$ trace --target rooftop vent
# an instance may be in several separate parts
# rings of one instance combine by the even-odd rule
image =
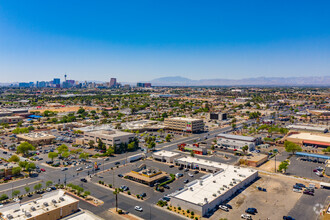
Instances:
[[[66,200],[62,197],[60,197],[58,198],[62,201]]]
[[[54,199],[53,198],[52,203],[56,204],[54,203],[56,203],[58,202]]]
[[[6,218],[7,217],[9,219],[13,219],[13,216],[11,214],[7,214]]]
[[[30,210],[33,211],[35,211],[37,209],[33,206],[31,206]]]
[[[44,202],[43,204],[46,208],[49,204],[47,202]]]
[[[25,212],[25,216],[27,217],[31,217],[32,216],[31,213],[27,212]]]

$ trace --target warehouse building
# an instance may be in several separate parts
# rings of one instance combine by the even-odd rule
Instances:
[[[153,157],[154,159],[162,162],[173,163],[176,158],[180,156],[180,154],[178,153],[174,153],[176,152],[162,150],[162,151],[155,152],[153,153]]]
[[[255,150],[255,146],[260,143],[260,139],[255,137],[245,136],[238,135],[226,134],[222,133],[222,134],[217,135],[217,145],[219,146],[226,147],[234,149],[242,149],[244,146],[248,146],[249,151],[251,151]]]
[[[180,207],[185,210],[193,211],[198,214],[204,216],[223,202],[235,194],[239,190],[246,187],[258,177],[258,171],[251,169],[238,167],[221,163],[189,157],[176,159],[176,164],[184,166],[213,172],[212,174],[208,174],[185,185],[184,189],[171,194],[171,206]]]
[[[186,118],[180,117],[177,117],[173,118],[165,118],[164,123],[164,124],[166,128],[171,130],[175,130],[192,133],[198,133],[204,131],[204,123],[202,119]]]
[[[312,132],[326,133],[328,132],[328,128],[326,127],[319,127],[321,126],[317,127],[308,125],[289,125],[285,127],[291,130],[303,131]]]
[[[135,134],[116,130],[112,130],[108,129],[110,130],[101,130],[86,132],[84,132],[84,137],[76,140],[77,145],[78,144],[83,144],[87,145],[91,140],[94,141],[95,145],[101,140],[105,145],[106,143],[107,148],[110,146],[119,145],[122,143],[128,143],[134,140]]]
[[[293,142],[301,145],[308,146],[315,146],[323,148],[328,148],[326,147],[330,146],[330,135],[324,134],[317,134],[298,132],[291,132],[286,136],[285,140]]]
[[[0,208],[0,212],[2,215],[2,219],[7,220],[15,219],[16,220],[55,220],[63,218],[72,214],[79,210],[79,201],[76,199],[65,194],[65,192],[61,190],[58,190],[43,194],[41,198],[26,202],[21,204],[19,203],[12,203],[4,206]]]
[[[19,134],[17,135],[18,141],[25,141],[35,146],[40,145],[47,144],[51,144],[52,142],[56,137],[54,135],[46,134],[48,133],[39,132],[37,133],[33,133]]]

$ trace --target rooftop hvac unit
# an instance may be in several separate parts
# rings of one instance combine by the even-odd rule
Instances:
[[[219,194],[221,194],[221,191],[219,190],[216,192]]]
[[[207,203],[208,203],[208,202],[207,198],[204,198],[204,202]]]
[[[33,211],[35,211],[37,209],[33,206],[31,206],[30,210]]]
[[[237,170],[234,170],[234,172],[237,172]]]
[[[7,214],[6,218],[7,217],[9,219],[13,219],[13,216],[11,214]]]
[[[217,196],[214,192],[213,196],[216,197]]]
[[[188,188],[192,191],[193,191],[193,187]]]
[[[62,201],[66,200],[62,197],[60,197],[58,198]]]
[[[46,202],[44,202],[43,205],[47,207],[49,204]]]
[[[216,183],[216,180],[213,180],[213,183]]]
[[[58,202],[54,199],[53,198],[52,203],[56,204],[54,203],[56,203]]]
[[[25,216],[27,217],[31,217],[32,216],[31,213],[27,212],[25,212]]]

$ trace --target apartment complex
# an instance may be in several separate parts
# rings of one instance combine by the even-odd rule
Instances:
[[[0,208],[1,218],[5,220],[9,220],[13,219],[18,220],[55,220],[63,218],[72,214],[79,210],[79,201],[76,199],[65,194],[65,192],[61,190],[57,190],[44,194],[41,198],[26,202],[27,203],[13,203],[4,206]]]
[[[185,132],[196,133],[204,131],[204,123],[202,119],[186,118],[180,117],[176,117],[174,118],[165,118],[164,123],[165,127],[168,129],[181,131]]]
[[[131,133],[127,132],[124,132],[116,130],[112,130],[108,129],[110,130],[104,130],[88,131],[84,132],[84,137],[80,139],[77,139],[77,144],[83,144],[87,145],[90,141],[94,141],[96,145],[100,139],[105,145],[106,143],[107,148],[110,146],[119,145],[122,143],[128,143],[134,139],[135,135]]]

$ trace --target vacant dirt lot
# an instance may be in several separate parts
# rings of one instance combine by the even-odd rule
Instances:
[[[259,169],[269,172],[274,172],[275,170],[275,161],[271,160],[268,161],[259,167]],[[276,164],[276,169],[277,171],[281,162],[277,161]]]
[[[82,108],[78,106],[68,106],[66,107],[55,107],[49,108],[35,109],[30,111],[40,111],[38,112],[42,113],[47,110],[57,112],[71,112],[75,111],[75,112],[79,110],[79,108]],[[93,107],[89,107],[83,106],[81,107],[85,109],[86,110],[95,110],[98,108]]]
[[[247,208],[252,207],[257,209],[258,213],[252,217],[255,219],[282,219],[283,216],[288,214],[302,195],[302,193],[296,193],[292,191],[292,187],[297,181],[293,179],[280,176],[274,176],[259,174],[261,178],[254,183],[246,189],[240,194],[228,203],[234,208],[228,212],[218,210],[212,215],[210,219],[215,219],[226,218],[229,220],[235,219],[240,219],[240,215],[244,213]],[[267,192],[264,192],[257,190],[256,186],[259,186],[267,189]],[[305,184],[305,182],[299,181],[298,182]]]

